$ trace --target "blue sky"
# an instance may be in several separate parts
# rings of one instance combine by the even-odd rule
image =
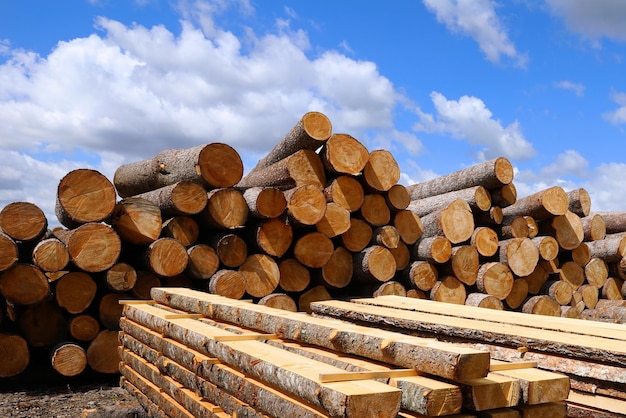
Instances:
[[[390,2],[324,1],[137,0],[122,2],[110,0],[67,1],[0,0],[0,207],[15,201],[30,201],[40,206],[54,225],[54,203],[59,180],[73,168],[96,168],[112,180],[115,169],[123,163],[149,158],[166,148],[187,148],[201,143],[226,142],[240,153],[248,170],[266,154],[306,111],[318,110],[330,117],[335,132],[351,133],[370,150],[383,148],[391,151],[402,168],[402,183],[412,184],[499,156],[509,157],[516,170],[514,181],[520,197],[556,184],[567,190],[583,187],[591,194],[593,211],[626,211],[626,163],[623,151],[626,135],[626,4],[621,0],[511,0],[398,0]]]

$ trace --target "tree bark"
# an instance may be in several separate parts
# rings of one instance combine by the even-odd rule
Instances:
[[[37,240],[43,236],[47,229],[48,223],[44,213],[37,205],[29,202],[12,202],[5,206],[0,212],[0,231],[7,235],[15,241],[33,241]]]
[[[234,299],[241,299],[246,291],[246,277],[238,271],[225,269],[220,269],[210,279],[208,289],[210,293]]]
[[[98,290],[98,286],[88,273],[77,271],[68,273],[55,283],[55,288],[54,292],[57,304],[71,314],[78,314],[86,311],[94,299]]]
[[[626,254],[626,237],[618,235],[614,236],[607,235],[604,239],[600,240],[585,242],[590,251],[590,258],[602,258],[606,263],[619,262]]]
[[[593,215],[597,215],[602,216],[605,223],[606,233],[611,234],[620,233],[626,231],[626,211],[605,211],[603,212],[594,212]]]
[[[284,190],[306,185],[312,185],[320,189],[324,187],[326,183],[326,173],[322,162],[318,154],[311,150],[300,150],[269,166],[253,170],[249,173],[237,184],[237,188],[264,187],[274,187]]]
[[[479,211],[488,211],[491,207],[491,197],[488,191],[482,186],[474,186],[469,188],[457,190],[424,198],[416,199],[411,201],[407,208],[419,216],[422,217],[447,206],[455,200],[460,199],[466,201],[472,210]]]
[[[201,226],[212,228],[232,230],[244,227],[248,218],[249,210],[246,202],[242,194],[239,190],[232,188],[220,188],[208,191],[208,201],[206,206],[195,218]]]
[[[0,378],[8,378],[16,376],[22,373],[27,367],[30,362],[30,353],[27,342],[21,335],[4,333],[0,333],[0,352],[5,353],[10,353],[10,355],[6,355],[0,356]]]
[[[188,264],[185,272],[195,279],[208,280],[217,270],[219,266],[220,260],[215,249],[206,244],[197,244],[187,249],[188,259]]]
[[[69,342],[65,342],[54,347],[51,353],[51,362],[53,369],[63,376],[70,377],[79,375],[84,371],[87,365],[87,357],[84,348],[77,344]]]
[[[152,272],[162,277],[174,277],[184,272],[188,263],[188,256],[186,248],[177,240],[170,238],[159,238],[147,247],[145,254],[146,263]]]
[[[388,150],[375,150],[370,153],[366,164],[362,172],[363,180],[368,187],[374,190],[382,192],[387,191],[396,184],[397,184],[400,178],[400,169],[393,155]]]
[[[279,283],[280,277],[280,272],[277,264],[270,256],[262,254],[251,254],[239,268],[239,272],[243,275],[246,283],[246,292],[253,297],[263,297],[275,291]]]
[[[116,205],[113,211],[111,219],[111,225],[124,241],[136,245],[147,245],[159,238],[162,226],[162,216],[159,207],[151,201],[137,197],[131,197],[120,200]]]
[[[452,244],[458,244],[470,239],[475,227],[474,220],[471,209],[465,201],[457,199],[444,208],[431,213],[421,218],[424,228],[422,237],[429,237],[438,235],[442,235],[449,239]]]
[[[441,194],[452,191],[478,186],[482,186],[488,189],[493,189],[501,187],[512,182],[514,174],[512,165],[506,158],[500,157],[499,158],[482,163],[442,176],[437,177],[431,180],[417,184],[408,187],[413,200]]]
[[[364,220],[357,218],[350,218],[350,228],[346,232],[342,234],[341,239],[343,246],[350,251],[356,253],[361,251],[366,248],[371,240],[373,233],[372,227]]]
[[[536,246],[534,244],[529,238],[514,238],[506,240],[500,241],[499,246],[499,257],[501,262],[506,263],[512,272],[516,275],[521,277],[529,275],[533,272],[539,260],[539,253]]]
[[[345,174],[355,176],[359,175],[364,169],[368,161],[369,153],[365,146],[359,141],[350,135],[334,133],[325,143],[320,150],[320,155],[325,168],[330,173],[336,175]]]
[[[110,374],[119,373],[119,366],[120,358],[118,352],[118,348],[119,344],[118,339],[118,331],[106,330],[101,330],[94,340],[90,343],[87,349],[87,363],[95,372],[106,374]]]
[[[296,226],[303,225],[309,226],[314,225],[321,220],[324,215],[326,208],[326,200],[322,191],[314,185],[305,185],[285,191],[285,197],[287,201],[287,213],[290,221]]]
[[[505,300],[510,294],[513,288],[514,282],[514,278],[512,273],[507,264],[500,262],[489,262],[481,265],[478,271],[476,282],[477,289],[481,292],[495,297],[501,300]]]
[[[537,220],[549,219],[555,216],[563,215],[568,211],[569,201],[566,193],[560,186],[553,186],[517,200],[515,203],[503,209],[504,216],[530,216]]]
[[[285,212],[287,204],[284,194],[280,189],[273,187],[252,187],[247,189],[243,192],[243,196],[248,206],[249,214],[256,218],[265,219],[277,218]]]
[[[309,232],[295,240],[293,251],[294,256],[299,262],[308,267],[313,268],[321,268],[328,262],[334,250],[334,246],[331,240],[326,236],[319,232]]]
[[[44,300],[50,295],[50,288],[48,280],[42,271],[34,265],[22,263],[17,263],[0,274],[0,292],[5,299],[9,302],[16,305],[32,305]]]
[[[354,279],[364,282],[384,282],[390,280],[395,275],[396,267],[395,260],[387,248],[378,245],[374,245],[366,248],[360,252],[354,255]]]
[[[243,164],[239,155],[231,146],[221,143],[212,143],[200,145],[186,149],[170,149],[162,151],[152,158],[123,165],[117,168],[114,174],[113,182],[120,197],[124,198],[140,194],[184,181],[199,183],[208,188],[225,188],[234,186],[241,178],[243,174]]]
[[[364,189],[360,182],[354,177],[344,175],[334,178],[324,189],[324,194],[328,202],[335,202],[351,212],[359,210],[364,200]]]

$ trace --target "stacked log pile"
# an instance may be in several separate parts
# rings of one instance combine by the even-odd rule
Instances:
[[[329,119],[318,111],[305,114],[275,147],[246,174],[237,151],[225,144],[213,143],[182,150],[165,150],[151,158],[118,167],[111,182],[95,170],[75,170],[62,179],[57,190],[56,215],[63,227],[50,231],[41,210],[29,202],[15,202],[0,211],[0,288],[2,308],[0,345],[22,355],[22,360],[0,365],[0,377],[18,375],[28,363],[29,351],[58,347],[85,353],[68,357],[85,362],[62,372],[73,376],[88,366],[102,372],[116,372],[115,338],[119,325],[121,299],[149,299],[149,289],[159,286],[187,286],[234,299],[251,298],[258,304],[311,313],[311,302],[392,294],[495,309],[623,323],[626,313],[622,300],[626,293],[626,216],[618,212],[592,213],[589,195],[584,189],[567,191],[554,186],[518,200],[510,161],[501,157],[421,183],[407,186],[399,184],[400,171],[392,154],[385,150],[369,150],[349,134],[333,133]]]
[[[304,313],[296,313],[183,288],[153,288],[154,304],[126,302],[121,323],[122,385],[137,396],[155,416],[185,416],[184,411],[196,416],[398,417],[429,417],[434,416],[469,417],[486,416],[565,417],[570,380],[562,374],[538,370],[532,362],[492,362],[487,351],[438,342],[431,338],[412,337],[367,326],[353,325],[343,321],[316,318]],[[174,409],[182,414],[169,414]]]

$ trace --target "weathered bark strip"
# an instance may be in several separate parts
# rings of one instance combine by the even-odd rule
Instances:
[[[102,174],[96,170],[86,169],[77,169],[69,172],[60,180],[57,190],[55,213],[60,223],[68,228],[75,228],[84,223],[103,221],[110,216],[116,203],[116,191],[112,183]]]
[[[149,329],[124,318],[122,322],[123,333],[121,339],[123,346],[138,354],[157,367],[163,373],[174,377],[189,387],[197,387],[201,395],[211,402],[221,405],[228,412],[240,411],[248,405],[273,416],[282,416],[287,411],[293,412],[293,416],[304,417],[323,417],[328,415],[320,409],[316,409],[293,398],[286,397],[284,393],[270,387],[258,380],[244,375],[229,366],[216,362],[216,359],[170,339],[166,339]]]
[[[418,199],[476,186],[482,186],[488,189],[493,189],[501,187],[512,182],[514,174],[512,165],[506,158],[500,157],[499,158],[482,163],[424,182],[408,186],[412,200]]]
[[[44,213],[37,205],[29,202],[13,202],[5,206],[0,212],[0,231],[7,235],[15,241],[35,241],[44,235],[47,229],[48,223]]]
[[[231,146],[221,143],[212,143],[200,145],[186,149],[170,149],[162,151],[152,158],[123,165],[115,170],[113,182],[119,195],[123,198],[136,195],[183,181],[190,181],[199,183],[208,188],[224,188],[231,187],[239,181],[243,174],[243,164],[239,155]]]
[[[567,212],[569,205],[569,201],[566,193],[560,186],[554,186],[517,200],[514,204],[502,209],[504,216],[530,216],[538,220],[549,219],[554,216],[563,215]]]
[[[475,186],[470,188],[453,191],[438,195],[412,200],[406,208],[421,217],[447,206],[455,200],[460,199],[466,201],[474,211],[485,211],[491,208],[491,197],[488,191],[482,186]]]
[[[148,412],[149,416],[155,418],[171,418],[154,402],[137,387],[130,382],[125,377],[121,376],[119,385],[135,398],[141,407]],[[154,394],[159,399],[165,396],[161,393],[155,392],[150,392],[150,394]],[[161,403],[166,401],[157,401]]]
[[[330,416],[360,417],[364,416],[395,417],[400,407],[401,391],[371,380],[349,382],[321,383],[318,378],[320,373],[337,373],[340,369],[293,354],[257,341],[220,341],[220,337],[228,337],[235,334],[192,319],[166,319],[168,312],[155,306],[139,305],[125,305],[124,310],[125,316],[131,320],[159,332],[205,354],[219,359],[230,366],[239,368],[242,372],[264,381],[328,411]],[[290,315],[294,313],[284,311]]]
[[[319,112],[307,112],[293,127],[275,146],[265,157],[258,162],[251,172],[261,168],[266,167],[293,154],[302,149],[306,149],[315,151],[320,147],[331,137],[332,131],[332,125],[329,119],[323,114]]]
[[[233,301],[189,289],[153,288],[151,294],[154,300],[185,311],[200,313],[218,321],[232,321],[237,317],[237,324],[264,332],[275,333],[282,337],[346,353],[386,362],[402,367],[413,368],[435,375],[453,379],[466,379],[485,376],[489,366],[489,357],[487,353],[475,350],[461,350],[448,344],[440,344],[435,341],[362,326],[349,325],[341,321],[312,317],[304,314],[296,315],[287,312],[281,315],[264,307],[249,303]]]
[[[136,197],[142,198],[152,202],[160,209],[163,218],[168,218],[181,215],[193,215],[198,213],[203,210],[208,201],[206,189],[200,184],[189,181],[180,181],[180,182],[137,195]]]

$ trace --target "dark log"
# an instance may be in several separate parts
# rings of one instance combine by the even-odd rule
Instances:
[[[51,346],[65,340],[67,333],[67,321],[61,309],[57,304],[50,301],[40,303],[31,305],[24,311],[20,313],[19,320],[19,327],[21,335],[25,337],[31,347],[44,347]]]
[[[31,305],[45,300],[50,295],[50,286],[47,278],[41,270],[34,265],[22,263],[17,263],[5,271],[0,273],[0,292],[5,299],[12,304],[19,305]]]
[[[88,273],[77,271],[71,272],[65,275],[55,283],[55,296],[57,304],[71,314],[78,314],[84,312],[90,306],[96,295],[98,288],[97,284]]]
[[[89,342],[93,340],[100,331],[100,324],[94,316],[87,314],[80,314],[70,318],[68,324],[68,334],[74,339],[81,342]]]
[[[119,301],[130,299],[128,295],[123,293],[105,293],[100,299],[98,306],[98,319],[104,328],[115,331],[119,330],[119,320],[122,314],[123,305]]]
[[[300,295],[298,298],[298,310],[304,312],[311,313],[311,303],[315,302],[328,300],[332,299],[332,297],[324,285],[319,285],[313,287],[302,293]]]
[[[162,283],[161,278],[154,274],[153,272],[145,270],[138,270],[137,273],[137,280],[134,287],[131,290],[132,294],[136,297],[140,299],[150,299],[150,290],[154,287],[159,287]]]
[[[517,189],[514,183],[509,183],[499,188],[491,189],[491,195],[492,205],[495,206],[501,207],[501,208],[509,206],[513,204],[517,201]]]
[[[304,265],[311,268],[321,268],[328,262],[334,250],[334,246],[331,240],[326,236],[319,232],[309,232],[295,240],[293,250],[294,258]]]
[[[94,340],[90,343],[87,349],[87,362],[91,369],[99,373],[108,374],[112,374],[119,373],[119,369],[120,357],[118,353],[119,342],[118,339],[118,331],[102,330],[98,334]]]
[[[528,298],[529,288],[528,281],[522,278],[518,278],[514,280],[511,290],[509,294],[505,300],[506,304],[509,308],[513,310],[517,310],[524,302]]]
[[[30,354],[27,342],[22,336],[16,334],[0,333],[0,352],[5,353],[10,353],[10,355],[6,355],[0,356],[0,378],[8,378],[16,376],[22,373],[27,367],[30,361]]]
[[[220,263],[227,267],[233,268],[238,267],[245,261],[249,254],[248,246],[245,240],[236,234],[228,232],[221,232],[219,233],[213,233],[208,236],[209,245],[214,249]]]

